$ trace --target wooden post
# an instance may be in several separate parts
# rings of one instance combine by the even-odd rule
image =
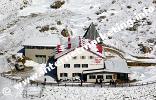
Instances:
[[[82,79],[81,81],[81,87],[82,85]]]
[[[26,99],[27,97],[27,90],[26,92]]]
[[[81,87],[83,83],[82,78],[83,80],[83,72],[82,72],[80,80],[81,80]]]
[[[46,77],[44,80],[44,87],[46,84]]]
[[[39,95],[40,99],[42,94],[42,89],[40,92],[40,97]]]

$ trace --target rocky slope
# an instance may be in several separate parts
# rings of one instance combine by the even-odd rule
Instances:
[[[55,4],[56,0],[1,0],[0,3],[0,51],[14,51],[18,49],[21,45],[23,41],[33,35],[49,35],[55,33],[59,34],[60,38],[64,39],[60,32],[64,29],[68,29],[70,34],[73,36],[83,35],[85,33],[86,29],[90,24],[91,22],[95,23],[99,33],[103,34],[104,38],[104,43],[111,46],[115,47],[129,54],[137,56],[156,56],[155,44],[156,46],[156,20],[155,22],[156,14],[156,10],[144,18],[135,22],[134,26],[130,28],[124,29],[119,32],[110,35],[106,34],[112,27],[116,27],[120,24],[128,20],[134,18],[138,14],[142,12],[143,8],[147,8],[151,6],[156,6],[156,4],[151,0],[94,0],[62,0],[61,3]]]

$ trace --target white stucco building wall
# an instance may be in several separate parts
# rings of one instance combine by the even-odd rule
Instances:
[[[76,55],[76,59],[73,58],[68,61],[69,62],[64,62],[61,66],[57,66],[57,73],[58,79],[61,79],[66,77],[61,77],[60,75],[61,73],[65,73],[69,74],[66,76],[70,79],[74,78],[73,77],[73,75],[71,74],[76,73],[81,73],[85,70],[98,69],[104,68],[104,61],[102,60],[105,60],[101,57],[95,54],[93,54],[93,53],[86,50],[83,52],[83,53],[77,56]],[[70,68],[64,68],[64,64],[70,64]],[[80,64],[80,68],[76,68],[75,69],[74,64]],[[88,67],[86,68],[82,68],[82,64],[88,64]],[[100,63],[96,63],[96,59],[95,61],[96,58],[99,62]],[[82,59],[82,56],[86,57],[84,58],[86,59]],[[62,57],[64,57],[63,55]],[[61,59],[60,57],[59,59]]]

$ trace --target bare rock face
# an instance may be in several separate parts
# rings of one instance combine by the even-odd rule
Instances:
[[[156,45],[156,38],[150,38],[152,39],[148,39],[147,42],[150,43],[154,43],[152,44]]]
[[[56,1],[51,5],[49,6],[54,9],[58,9],[62,7],[61,6],[66,2],[64,1]]]
[[[50,30],[49,29],[49,25],[45,25],[47,26],[40,27],[42,28],[38,31],[43,32]]]
[[[142,44],[137,45],[140,46],[140,51],[143,51],[141,52],[145,54],[146,53],[150,53],[152,50],[153,49],[147,46],[145,46]]]
[[[156,0],[152,0],[154,1],[152,2],[156,4]]]
[[[150,53],[151,52],[151,48],[147,47],[148,46],[143,46],[143,52],[146,53]]]
[[[63,37],[68,37],[69,35],[69,31],[67,29],[63,29],[61,32],[61,35],[65,36]]]

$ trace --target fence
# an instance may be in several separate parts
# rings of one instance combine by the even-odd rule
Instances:
[[[70,87],[101,87],[99,88],[106,87],[111,87],[109,88],[114,87],[128,87],[143,86],[152,84],[156,84],[156,81],[151,82],[139,83],[130,83],[116,84],[111,84],[111,85],[108,83],[97,84],[93,83],[83,83],[81,86],[81,83],[45,83],[47,84],[40,82],[33,83],[36,84],[37,86],[40,85],[55,86],[59,86]]]
[[[137,83],[130,83],[116,84],[111,84],[111,85],[108,83],[97,84],[93,83],[83,83],[82,86],[80,82],[74,83],[70,83],[68,82],[64,83],[66,82],[58,83],[51,83],[37,82],[31,82],[31,85],[42,86],[40,85],[45,86],[45,85],[52,86],[61,86],[68,87],[66,86],[75,87],[130,87],[139,86],[143,86],[152,84],[156,84],[156,81],[149,81],[151,82]],[[12,80],[18,82],[23,81],[20,79],[16,79],[10,76],[8,76],[4,74],[0,74],[1,76]]]

